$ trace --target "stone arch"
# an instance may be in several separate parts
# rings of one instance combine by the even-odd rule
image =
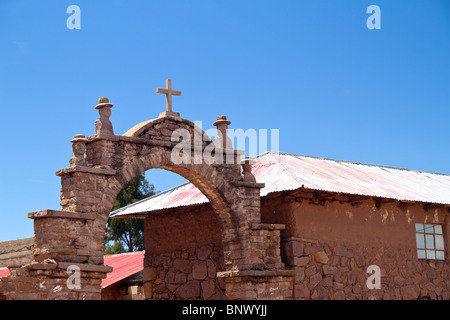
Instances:
[[[193,138],[196,133],[204,140],[201,147],[200,153],[212,142],[208,136],[191,121],[178,118],[166,117],[147,121],[137,125],[120,137],[114,136],[95,136],[88,139],[86,156],[87,164],[106,170],[114,170],[115,174],[107,179],[101,175],[95,176],[94,185],[99,186],[106,184],[102,191],[102,201],[97,203],[96,211],[102,214],[108,214],[112,207],[112,203],[122,188],[133,178],[137,175],[151,169],[156,168],[164,169],[181,175],[197,187],[209,200],[219,220],[222,232],[225,251],[238,249],[244,251],[242,240],[248,239],[248,224],[260,224],[259,201],[259,184],[238,186],[242,182],[241,169],[238,152],[234,150],[219,151],[226,153],[231,153],[233,157],[233,164],[208,164],[194,160],[196,151],[192,150],[190,161],[186,163],[174,164],[170,157],[175,143],[170,140],[173,131],[183,129],[190,133]],[[63,192],[62,201],[67,200],[67,205],[63,206],[63,210],[73,211],[70,204],[77,201]],[[229,266],[235,264],[227,260]],[[240,201],[239,196],[242,201],[247,200],[245,204]],[[253,201],[248,200],[253,196]]]
[[[87,138],[77,134],[73,140],[75,156],[70,160],[70,166],[57,172],[61,179],[61,211],[47,210],[30,213],[29,217],[34,219],[35,237],[34,261],[31,265],[22,267],[10,280],[13,285],[24,274],[36,290],[28,295],[34,299],[100,299],[100,282],[112,268],[103,265],[105,226],[115,198],[126,183],[138,174],[153,168],[160,168],[174,172],[186,178],[205,194],[217,215],[220,224],[226,271],[219,275],[225,279],[227,299],[283,298],[292,296],[293,274],[286,271],[281,261],[279,232],[285,226],[279,225],[262,225],[260,218],[260,188],[264,186],[246,178],[251,174],[245,166],[242,176],[239,152],[216,145],[212,152],[227,159],[226,163],[206,163],[195,151],[203,154],[213,142],[193,122],[168,114],[138,124],[121,136],[114,135],[108,118],[110,113],[104,111],[96,124],[96,134]],[[172,158],[172,151],[181,141],[172,141],[172,134],[182,128],[195,139],[185,151],[190,161],[175,163]],[[81,288],[66,287],[67,270],[70,265],[80,269]],[[20,298],[20,293],[15,293],[17,288],[12,285],[6,294],[7,298]],[[111,107],[108,101],[104,101],[95,108]],[[200,141],[194,138],[200,134]],[[226,118],[220,121],[229,123]]]

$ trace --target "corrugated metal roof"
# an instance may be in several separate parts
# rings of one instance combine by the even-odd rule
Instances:
[[[143,270],[143,263],[145,251],[136,251],[138,252],[122,253],[123,254],[105,255],[104,258],[104,265],[113,267],[113,271],[107,274],[106,278],[102,280],[101,285],[102,288],[109,286],[134,274]]]
[[[444,204],[450,204],[450,175],[377,165],[291,154],[267,152],[255,158],[256,162],[253,166],[252,172],[259,183],[265,183],[265,187],[261,191],[261,196],[280,191],[293,190],[301,188],[345,194],[370,196],[394,199],[404,201],[413,201]],[[110,216],[128,215],[156,211],[171,208],[205,203],[209,200],[192,184],[186,183],[133,204],[112,212]]]
[[[9,276],[11,274],[9,269],[5,267],[4,268],[0,268],[0,278],[3,277]]]
[[[193,185],[188,182],[181,185],[149,197],[119,209],[111,213],[110,216],[127,214],[132,213],[141,213],[184,206],[199,204],[205,203],[209,201],[203,193]]]
[[[136,251],[138,252],[122,253],[123,254],[105,255],[104,258],[104,265],[107,265],[113,267],[113,271],[108,273],[106,278],[102,280],[101,285],[102,289],[118,282],[143,270],[143,263],[145,251]],[[11,274],[9,268],[0,268],[0,278],[5,277]]]

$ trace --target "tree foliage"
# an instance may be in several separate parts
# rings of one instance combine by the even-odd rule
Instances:
[[[106,228],[105,241],[105,254],[111,254],[144,250],[143,219],[129,218],[109,218]],[[114,203],[112,211],[113,211],[128,205],[146,198],[154,194],[154,186],[148,182],[143,174],[140,174],[130,181],[121,191],[118,195]]]

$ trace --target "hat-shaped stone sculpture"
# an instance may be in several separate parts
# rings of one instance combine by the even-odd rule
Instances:
[[[98,102],[99,102],[95,107],[95,109],[99,110],[100,117],[101,118],[95,121],[96,134],[103,134],[114,135],[113,127],[112,124],[109,119],[111,115],[111,108],[114,106],[110,103],[108,98],[103,97],[101,98],[100,98]]]

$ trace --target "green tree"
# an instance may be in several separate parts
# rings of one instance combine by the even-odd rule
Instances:
[[[109,218],[107,223],[105,237],[105,254],[111,254],[144,250],[143,223],[143,219],[125,218]],[[154,194],[154,186],[148,182],[143,174],[140,174],[130,181],[121,191],[118,195],[114,203],[112,211],[116,210],[125,206],[146,198]]]

